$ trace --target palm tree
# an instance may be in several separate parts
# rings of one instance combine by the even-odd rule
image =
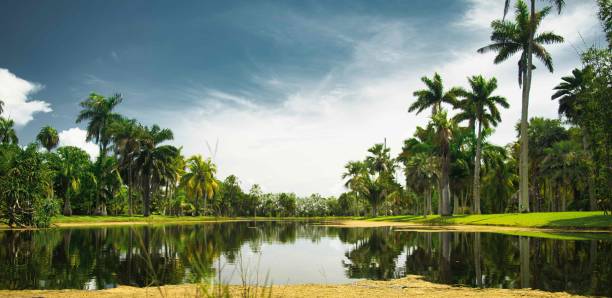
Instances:
[[[436,143],[440,159],[440,188],[442,195],[441,210],[439,211],[440,215],[445,216],[451,215],[450,204],[450,184],[449,177],[451,156],[450,151],[450,142],[454,128],[457,126],[453,119],[448,119],[446,111],[442,111],[433,116],[431,124],[436,132]]]
[[[474,207],[474,213],[481,214],[480,203],[480,176],[482,143],[482,134],[483,128],[488,128],[492,126],[496,126],[501,120],[497,105],[508,108],[509,106],[505,97],[491,95],[497,88],[497,81],[494,77],[489,80],[480,75],[468,78],[471,91],[461,90],[460,96],[464,98],[460,102],[458,106],[463,107],[463,110],[455,116],[457,122],[469,119],[475,119],[478,123],[476,134],[476,148],[474,166],[473,191]]]
[[[144,209],[143,213],[145,217],[150,215],[151,199],[152,192],[158,187],[165,177],[173,174],[172,167],[174,159],[179,153],[176,147],[169,145],[160,145],[162,142],[173,139],[173,133],[168,129],[162,129],[156,125],[150,128],[143,127],[143,136],[140,140],[140,144],[138,150],[134,156],[134,161],[135,169],[137,169],[143,195],[143,201]]]
[[[427,108],[432,107],[432,116],[436,114],[441,110],[441,106],[443,102],[455,105],[456,93],[459,89],[457,88],[453,88],[445,93],[442,80],[438,73],[435,73],[432,79],[422,76],[421,81],[426,85],[426,89],[417,90],[412,95],[416,97],[416,101],[409,107],[408,112],[412,112],[416,110],[418,114]]]
[[[1,99],[0,102],[0,114],[1,116],[4,110],[4,103]]]
[[[404,172],[406,181],[406,185],[416,192],[423,195],[424,202],[423,215],[432,215],[432,189],[436,181],[439,177],[438,172],[439,168],[439,159],[436,155],[435,148],[433,144],[433,139],[434,133],[433,128],[429,126],[426,130],[418,126],[414,136],[416,137],[405,140],[403,148],[398,158],[404,165]]]
[[[144,133],[142,126],[137,123],[134,119],[121,119],[112,123],[109,129],[114,145],[115,152],[119,157],[119,164],[121,168],[127,172],[128,198],[128,214],[131,216],[133,212],[133,198],[132,194],[134,183],[134,176],[135,156],[138,152],[141,144],[141,139]]]
[[[116,94],[113,96],[107,98],[101,95],[92,92],[87,99],[79,104],[82,108],[75,122],[79,123],[85,120],[89,120],[87,128],[87,135],[86,140],[90,141],[94,140],[100,146],[100,156],[106,155],[108,145],[109,145],[111,137],[108,130],[112,122],[120,119],[120,115],[113,112],[116,106],[122,102],[122,98],[120,94]]]
[[[588,130],[584,128],[584,115],[587,108],[588,94],[594,75],[591,67],[587,67],[583,69],[574,69],[571,76],[562,77],[562,81],[553,89],[557,91],[551,97],[552,100],[559,99],[559,107],[558,114],[566,117],[569,122],[580,127],[582,134],[582,143],[583,149],[587,154],[586,158],[589,160],[591,159]],[[592,169],[589,169],[588,189],[590,210],[596,210],[597,208],[595,196],[595,192]]]
[[[49,126],[46,126],[41,129],[36,138],[37,140],[40,144],[42,146],[49,152],[58,145],[59,141],[59,137],[56,129],[53,128]]]
[[[181,179],[181,184],[185,186],[188,191],[194,196],[195,202],[195,215],[199,216],[199,199],[204,197],[204,210],[206,210],[206,201],[208,197],[212,197],[218,190],[218,184],[214,176],[216,173],[216,165],[209,159],[204,160],[201,155],[194,155],[187,160],[187,166],[189,170]]]
[[[111,139],[110,131],[109,130],[111,123],[120,119],[120,115],[113,112],[115,107],[122,102],[122,98],[120,94],[115,95],[107,98],[101,95],[92,92],[87,99],[79,104],[82,108],[76,120],[76,124],[88,119],[87,132],[86,141],[95,141],[99,146],[99,156],[96,162],[104,162],[106,157],[107,149]],[[100,203],[100,197],[104,185],[101,184],[103,180],[100,176],[96,176],[97,181],[96,186],[96,202]],[[104,212],[104,206],[96,206],[96,212],[100,211]],[[97,163],[96,168],[101,169],[103,165]],[[103,173],[99,171],[96,173],[100,174]]]
[[[54,168],[56,174],[55,177],[58,189],[62,194],[64,200],[63,215],[70,216],[72,213],[70,202],[71,198],[78,195],[81,185],[81,178],[87,171],[87,169],[90,165],[90,158],[88,154],[80,148],[69,146],[64,146],[57,150],[57,156],[58,158]]]
[[[557,91],[551,96],[552,100],[559,99],[559,108],[558,113],[566,117],[570,123],[577,125],[581,124],[583,115],[582,115],[584,107],[586,96],[593,78],[592,68],[588,67],[584,69],[574,69],[571,76],[562,77],[562,82],[552,89]]]
[[[522,100],[520,152],[520,163],[519,170],[520,174],[519,211],[524,212],[529,212],[528,167],[528,116],[529,96],[533,66],[532,59],[533,53],[542,62],[549,71],[553,71],[552,58],[543,45],[563,42],[563,38],[551,32],[535,33],[542,20],[551,11],[549,6],[538,12],[535,11],[535,0],[531,0],[531,15],[525,2],[518,0],[516,4],[516,10],[515,21],[497,20],[493,21],[491,25],[493,31],[491,37],[492,44],[478,49],[479,54],[491,51],[498,52],[493,62],[497,64],[506,60],[515,53],[522,52],[518,64],[518,75],[519,85],[522,89]],[[556,0],[557,7],[560,11],[563,5],[563,0]],[[506,0],[506,12],[510,1]]]
[[[123,183],[119,170],[119,164],[116,158],[112,156],[99,156],[97,161],[94,165],[95,182],[97,191],[96,202],[96,207],[95,214],[100,215],[107,215],[107,202],[111,201],[117,194],[120,190]]]
[[[561,195],[561,202],[560,211],[566,211],[568,189],[571,190],[571,186],[574,182],[581,181],[584,176],[586,162],[584,156],[579,148],[579,145],[574,142],[566,140],[555,143],[551,147],[544,149],[546,156],[542,161],[542,168],[545,173],[553,179],[550,179],[558,184],[555,188],[557,194]]]
[[[14,128],[14,121],[11,119],[7,119],[0,117],[0,143],[3,144],[18,144],[18,138],[16,132]]]

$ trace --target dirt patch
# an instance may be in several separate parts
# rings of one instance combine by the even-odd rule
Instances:
[[[353,284],[331,285],[290,285],[272,286],[272,297],[402,297],[418,296],[423,297],[522,297],[526,296],[533,297],[580,297],[561,292],[547,292],[529,289],[496,289],[492,288],[478,289],[459,286],[452,286],[432,283],[424,280],[419,276],[410,275],[404,278],[388,281],[359,281]],[[138,288],[126,286],[121,286],[117,288],[97,291],[77,290],[48,290],[0,291],[0,297],[42,297],[49,298],[64,297],[95,298],[102,297],[106,298],[125,297],[198,297],[198,286],[191,284],[185,285],[173,285],[156,288]],[[230,286],[230,292],[233,297],[241,296],[243,290],[242,286]]]

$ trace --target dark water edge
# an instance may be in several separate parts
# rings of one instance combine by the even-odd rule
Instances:
[[[127,285],[139,287],[168,284],[192,283],[220,276],[228,283],[239,284],[241,268],[248,268],[252,279],[258,271],[261,284],[265,275],[273,284],[320,283],[345,283],[360,279],[388,280],[412,274],[421,275],[431,282],[477,287],[516,288],[528,287],[548,291],[565,291],[576,294],[612,296],[612,239],[582,240],[561,240],[489,233],[453,232],[419,232],[399,231],[389,227],[377,228],[350,228],[328,227],[306,222],[283,222],[236,222],[174,225],[73,228],[21,231],[0,231],[0,289],[99,289]]]

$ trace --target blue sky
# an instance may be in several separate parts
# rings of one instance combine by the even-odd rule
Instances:
[[[408,114],[412,91],[421,87],[419,77],[440,72],[448,85],[465,85],[467,75],[479,74],[497,77],[500,83],[499,94],[508,97],[512,107],[503,113],[503,122],[491,139],[500,145],[514,139],[513,127],[520,115],[520,91],[516,83],[516,58],[497,66],[492,63],[492,56],[475,54],[475,50],[488,43],[489,23],[502,15],[502,0],[393,1],[77,1],[25,1],[0,2],[0,96],[7,104],[7,114],[17,122],[22,145],[31,141],[41,126],[49,124],[60,130],[62,144],[79,146],[95,154],[95,146],[84,141],[83,124],[74,123],[80,103],[92,90],[107,95],[120,91],[125,99],[117,111],[149,125],[157,123],[176,132],[174,144],[183,146],[184,153],[210,155],[204,141],[220,143],[216,158],[221,177],[235,173],[246,188],[257,182],[267,191],[292,191],[301,194],[316,192],[326,195],[343,192],[340,176],[346,160],[363,158],[368,147],[386,138],[394,153],[398,153],[403,140],[411,136],[416,125],[426,124],[427,115]],[[551,14],[544,22],[543,29],[552,29],[566,38],[566,43],[549,48],[555,60],[555,74],[545,73],[541,67],[535,72],[530,115],[556,117],[556,103],[549,101],[551,87],[580,63],[575,50],[593,43],[603,43],[594,1],[568,1],[568,6],[560,16]]]

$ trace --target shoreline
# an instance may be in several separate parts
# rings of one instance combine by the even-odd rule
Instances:
[[[353,228],[380,227],[398,227],[400,231],[433,232],[453,231],[462,232],[539,232],[562,233],[607,233],[612,235],[612,230],[592,228],[570,228],[572,227],[562,228],[532,227],[516,226],[491,225],[441,224],[437,225],[413,222],[376,221],[359,220],[330,220],[328,224],[323,225],[328,226],[344,227]]]
[[[519,226],[493,225],[449,224],[436,224],[417,222],[406,222],[386,220],[378,220],[374,221],[366,219],[346,219],[334,217],[304,218],[220,218],[209,217],[211,218],[193,219],[168,218],[145,220],[117,220],[58,222],[51,224],[50,228],[109,227],[131,225],[153,225],[176,224],[193,224],[214,223],[233,222],[256,221],[260,222],[275,221],[319,221],[321,226],[352,228],[391,227],[398,228],[398,231],[433,232],[453,231],[458,232],[481,232],[504,233],[516,232],[553,233],[566,233],[585,234],[590,233],[607,234],[612,237],[612,229],[577,227],[541,227]],[[39,228],[10,228],[4,225],[0,225],[0,231],[5,230],[36,230]]]
[[[386,281],[363,280],[348,284],[314,284],[272,285],[272,297],[363,297],[367,296],[380,297],[409,297],[413,296],[430,297],[526,297],[584,297],[563,292],[548,292],[540,290],[528,289],[473,288],[464,286],[439,284],[426,281],[421,276],[409,275],[403,278]],[[44,297],[48,298],[63,297],[97,298],[134,297],[197,297],[198,291],[201,295],[201,286],[194,284],[185,284],[181,285],[169,285],[158,287],[152,287],[140,288],[128,286],[120,286],[116,288],[92,291],[88,290],[18,290],[14,291],[0,290],[0,297]],[[231,284],[228,288],[232,297],[240,296],[245,290],[243,286]],[[264,290],[268,293],[270,289],[257,288],[258,292]],[[253,288],[249,288],[252,294]]]

